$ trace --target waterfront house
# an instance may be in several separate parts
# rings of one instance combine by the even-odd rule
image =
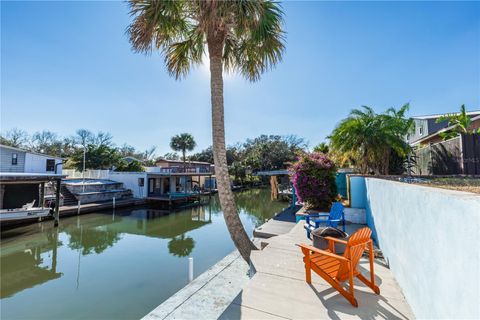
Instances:
[[[59,192],[62,175],[62,158],[38,153],[4,145],[0,145],[0,220],[4,222],[36,218],[42,217],[48,215],[49,209],[44,209],[46,192],[46,184],[56,183],[57,191],[55,197],[52,196],[56,204],[60,203],[60,196]]]
[[[158,160],[155,167],[145,167],[145,172],[124,172],[108,171],[108,178],[123,183],[125,187],[131,190],[134,197],[143,199],[147,198],[151,200],[171,201],[189,198],[193,196],[213,192],[216,188],[216,181],[214,175],[214,166],[206,162],[186,162],[185,165],[182,161],[170,160]]]

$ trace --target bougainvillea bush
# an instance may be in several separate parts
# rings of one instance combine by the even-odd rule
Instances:
[[[313,208],[323,210],[328,210],[335,199],[337,195],[337,190],[335,181],[336,169],[333,161],[328,158],[324,153],[315,153],[301,155],[298,159],[290,168],[292,182],[295,188],[298,199],[305,204],[307,208]]]

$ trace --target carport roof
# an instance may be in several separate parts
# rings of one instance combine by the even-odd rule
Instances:
[[[40,182],[45,181],[61,179],[66,177],[66,175],[59,174],[39,173],[20,173],[4,172],[0,172],[0,182],[29,182],[36,181]]]

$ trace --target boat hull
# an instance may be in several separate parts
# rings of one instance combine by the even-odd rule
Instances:
[[[33,208],[28,210],[23,209],[5,210],[0,210],[0,222],[14,222],[40,218],[44,217],[49,216],[50,212],[50,208]]]

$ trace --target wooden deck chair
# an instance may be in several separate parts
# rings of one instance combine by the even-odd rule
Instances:
[[[306,274],[306,282],[311,284],[311,272],[312,270],[320,276],[348,300],[354,307],[359,307],[354,295],[354,288],[353,281],[355,276],[369,287],[377,294],[381,292],[375,284],[374,265],[373,244],[370,237],[372,232],[367,226],[358,230],[346,241],[330,237],[326,237],[329,242],[329,250],[321,250],[309,245],[303,244],[299,245],[304,255],[303,260],[305,264]],[[357,266],[362,255],[367,247],[369,251],[370,271],[370,281],[358,271]],[[346,249],[343,255],[339,255],[335,254],[335,249],[334,242],[345,244]],[[348,291],[342,286],[342,282],[349,281]]]

